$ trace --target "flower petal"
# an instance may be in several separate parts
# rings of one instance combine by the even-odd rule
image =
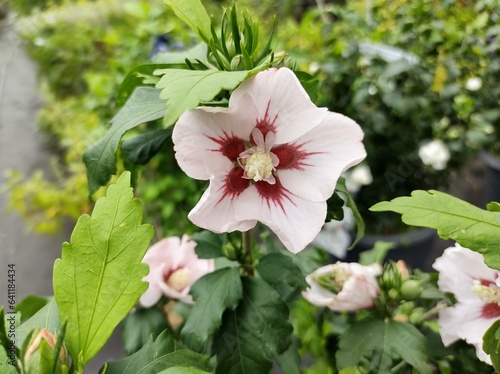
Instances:
[[[218,176],[212,176],[209,187],[204,193],[199,201],[189,214],[188,217],[194,224],[200,227],[217,233],[230,232],[237,230],[242,231],[246,231],[252,228],[256,225],[256,220],[251,218],[247,219],[235,219],[235,205],[246,187],[238,186],[236,190],[231,188],[231,174],[242,173],[243,169],[236,167],[226,172],[222,177]],[[243,182],[249,185],[249,181],[240,177],[238,183]]]
[[[321,124],[299,138],[295,142],[275,147],[272,151],[280,160],[277,168],[280,179],[284,187],[296,195],[308,200],[317,202],[326,200],[331,196],[335,189],[337,181],[342,172],[363,160],[367,156],[362,142],[363,133],[358,124],[349,118],[340,114],[328,112]]]
[[[185,112],[179,119],[173,130],[172,138],[174,143],[175,157],[182,170],[189,176],[196,179],[206,180],[216,173],[224,170],[231,164],[235,162],[240,153],[245,150],[244,142],[249,140],[251,132],[255,127],[256,119],[258,115],[254,104],[248,95],[244,95],[237,105],[229,109],[200,108]]]
[[[479,301],[472,303],[459,303],[451,307],[446,308],[440,311],[438,321],[440,328],[440,334],[444,345],[447,346],[460,339],[464,339],[467,343],[472,344],[476,347],[476,353],[479,359],[491,365],[490,357],[482,350],[483,338],[484,334],[497,318],[493,319],[481,317],[481,313],[484,303]]]
[[[278,237],[289,251],[296,253],[304,249],[316,236],[319,232],[324,222],[326,215],[326,202],[319,203],[307,201],[291,193],[285,189],[277,178],[275,185],[271,185],[264,181],[258,182],[244,191],[235,203],[235,218],[238,220],[257,220],[268,226]]]
[[[462,247],[458,244],[454,244],[456,246],[445,249],[444,254],[434,262],[433,268],[439,271],[439,278],[438,285],[441,290],[447,292],[451,292],[456,295],[457,300],[461,302],[479,300],[477,294],[472,291],[473,280],[485,280],[494,283],[498,275],[498,271],[491,269],[485,265],[482,255],[466,248]]]
[[[229,103],[230,107],[237,105],[246,93],[250,95],[258,110],[258,127],[265,136],[270,131],[276,132],[276,144],[293,141],[319,124],[327,112],[327,108],[319,108],[314,105],[295,75],[289,68],[279,68],[261,72],[245,81],[232,93]]]

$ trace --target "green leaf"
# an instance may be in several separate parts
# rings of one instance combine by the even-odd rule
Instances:
[[[21,313],[22,320],[28,319],[38,312],[42,308],[53,298],[42,297],[37,295],[30,295],[25,297],[22,301],[17,304],[15,310]]]
[[[351,209],[356,222],[357,228],[357,232],[356,237],[354,241],[349,248],[350,249],[354,248],[364,235],[365,229],[365,225],[362,217],[357,208],[356,204],[354,200],[348,191],[346,185],[345,179],[341,176],[337,182],[336,191],[344,194],[346,198],[346,202],[347,206]]]
[[[385,321],[380,319],[369,318],[353,323],[339,338],[339,348],[336,354],[338,369],[344,369],[357,366],[364,356],[370,361],[375,373],[389,373],[395,362],[404,360],[422,374],[433,372],[427,362],[425,337],[412,325],[391,320]]]
[[[211,20],[200,0],[164,0],[165,4],[171,8],[179,19],[180,19],[203,40],[207,43],[211,38]]]
[[[148,163],[152,157],[158,153],[163,145],[172,133],[172,129],[161,129],[148,132],[127,140],[122,143],[122,150],[124,159],[128,162],[134,164],[144,165]]]
[[[486,263],[490,268],[500,269],[500,243],[498,239],[500,235],[500,212],[483,210],[448,194],[433,190],[427,191],[416,190],[412,192],[411,197],[400,197],[388,202],[381,202],[371,207],[371,211],[392,211],[402,214],[402,221],[409,225],[432,228],[437,230],[439,236],[443,239],[453,239],[463,246],[483,254]]]
[[[334,193],[327,201],[327,215],[325,219],[325,222],[329,222],[333,220],[341,221],[344,217],[344,212],[343,207],[345,203],[345,201],[336,193]]]
[[[387,253],[397,245],[395,243],[380,241],[376,241],[373,248],[369,250],[363,251],[360,255],[359,263],[366,266],[371,264],[376,263],[382,264]]]
[[[321,86],[319,80],[315,77],[306,72],[302,71],[294,71],[295,74],[311,99],[312,103],[316,101],[318,96],[318,92]]]
[[[84,215],[80,217],[71,236],[70,243],[63,243],[62,258],[55,261],[53,279],[55,298],[58,304],[61,321],[68,321],[66,340],[68,350],[73,358],[82,356],[82,365],[86,364],[104,345],[119,322],[125,317],[148,287],[142,279],[148,272],[148,266],[141,261],[150,244],[154,231],[152,226],[141,223],[143,214],[141,203],[134,198],[130,184],[130,173],[126,172],[121,175],[116,184],[109,187],[106,196],[97,201],[92,216]]]
[[[283,373],[290,374],[300,374],[300,364],[301,358],[299,354],[300,343],[300,339],[296,336],[292,336],[292,343],[286,351],[275,358],[277,362],[281,368]]]
[[[126,104],[111,121],[112,125],[106,134],[98,141],[91,146],[84,152],[83,159],[87,169],[88,182],[90,195],[94,194],[100,186],[106,185],[109,181],[112,175],[116,173],[116,154],[121,138],[125,132],[143,123],[155,120],[164,116],[166,109],[164,101],[159,99],[159,91],[151,87],[137,87]]]
[[[235,310],[238,304],[243,295],[243,291],[238,267],[226,267],[204,276],[197,281],[192,287],[190,292],[195,302],[190,314],[181,332],[182,340],[189,348],[199,352],[202,351],[207,341],[220,327],[223,313],[226,309]]]
[[[173,367],[168,369],[167,369],[160,372],[159,374],[204,374],[211,373],[209,372],[192,367]]]
[[[222,247],[227,241],[227,234],[216,234],[212,232],[208,231],[202,231],[196,233],[192,236],[192,240],[197,243],[195,250],[197,257],[201,259],[209,259],[221,257],[223,256],[222,251]]]
[[[487,210],[491,212],[500,212],[500,203],[496,202],[491,202],[487,204]]]
[[[258,272],[265,281],[275,288],[280,288],[278,287],[284,284],[300,290],[306,289],[308,285],[299,266],[295,264],[291,256],[280,252],[275,253],[271,253],[262,257],[256,268]]]
[[[490,355],[491,360],[496,372],[500,371],[500,335],[499,337],[500,329],[500,320],[496,320],[486,332],[483,337],[483,344],[482,349],[483,347],[484,352]]]
[[[211,369],[209,365],[207,356],[191,351],[183,347],[170,336],[168,330],[163,331],[156,340],[152,339],[138,351],[130,356],[120,360],[109,363],[107,369],[106,374],[155,374],[169,368],[184,367],[192,367],[207,371]]]
[[[29,335],[31,331],[37,328],[46,328],[50,332],[55,335],[61,328],[61,324],[58,311],[58,307],[54,298],[52,298],[48,303],[33,316],[17,328],[16,334],[17,344],[20,348],[24,343],[25,340]]]
[[[122,337],[123,335],[124,348],[126,355],[131,355],[137,351],[148,342],[151,337],[155,338],[157,336],[168,327],[165,316],[159,309],[155,308],[143,309],[145,308],[139,308],[127,316],[123,322]]]
[[[232,90],[248,77],[250,71],[221,71],[215,70],[197,71],[178,69],[165,69],[155,71],[155,75],[163,75],[156,87],[162,90],[160,98],[167,101],[168,109],[164,121],[165,125],[169,126],[175,122],[185,111],[196,108],[200,102],[207,102],[212,100],[222,89]]]
[[[213,344],[213,351],[216,355],[217,359],[216,373],[230,374],[245,373],[267,373],[272,367],[272,358],[281,354],[290,346],[292,327],[288,322],[289,312],[287,305],[280,298],[276,291],[260,279],[252,277],[243,277],[243,298],[235,311],[225,311],[223,318],[223,324]]]
[[[16,367],[10,364],[11,360],[4,347],[0,345],[0,372],[4,374],[18,374],[19,372]]]
[[[135,89],[139,86],[148,86],[144,82],[146,77],[152,77],[154,71],[158,69],[175,68],[186,68],[186,64],[183,60],[181,64],[174,64],[156,63],[144,64],[136,67],[129,71],[127,75],[121,84],[117,94],[116,103],[117,107],[122,107],[126,102]]]

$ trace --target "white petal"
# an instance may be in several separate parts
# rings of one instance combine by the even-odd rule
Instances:
[[[290,167],[280,162],[277,167],[279,176],[284,187],[296,195],[311,201],[325,201],[332,195],[338,179],[342,172],[362,161],[367,156],[362,142],[363,133],[358,124],[349,118],[337,113],[328,112],[322,123],[289,145],[291,150],[295,148],[299,156],[294,166]],[[285,145],[280,147],[285,150]]]
[[[259,120],[264,121],[273,127],[276,134],[276,143],[286,143],[294,140],[319,124],[327,111],[327,108],[319,108],[314,105],[294,73],[290,69],[282,68],[264,71],[245,81],[232,93],[229,103],[230,107],[237,104],[246,93],[250,95],[259,112]]]
[[[279,185],[279,181],[273,187],[281,190],[278,197],[266,199],[259,193],[255,184],[244,191],[235,203],[235,216],[237,220],[257,220],[268,226],[278,237],[289,251],[296,253],[304,249],[316,236],[319,232],[324,222],[326,215],[326,202],[319,203],[307,201],[299,197],[292,194]]]
[[[205,191],[200,200],[187,217],[195,224],[200,227],[217,233],[230,232],[237,230],[242,231],[246,231],[254,227],[256,223],[255,219],[235,219],[235,204],[241,197],[241,195],[237,196],[226,195],[226,175],[222,176],[216,176],[211,178],[209,188]]]
[[[472,344],[476,347],[476,353],[479,359],[487,363],[491,364],[489,357],[482,349],[483,340],[483,336],[487,330],[493,323],[497,319],[487,319],[481,317],[481,311],[484,304],[479,301],[474,303],[459,303],[451,307],[446,308],[440,311],[438,322],[440,327],[440,334],[444,345],[447,346],[460,339],[465,340],[467,343]]]
[[[486,280],[495,283],[498,273],[497,271],[491,269],[485,265],[482,255],[456,244],[454,247],[450,247],[445,250],[442,256],[437,259],[433,264],[433,268],[439,271],[439,278],[438,285],[441,290],[447,292],[452,292],[459,301],[473,301],[478,300],[478,296],[472,291],[473,280]]]
[[[188,176],[196,179],[207,180],[210,176],[226,169],[228,165],[235,161],[230,159],[224,155],[224,146],[229,144],[234,138],[243,141],[248,141],[251,133],[255,126],[257,115],[257,111],[249,96],[244,95],[235,107],[228,109],[199,108],[191,111],[185,112],[179,119],[173,130],[172,138],[174,143],[175,157],[181,168]]]

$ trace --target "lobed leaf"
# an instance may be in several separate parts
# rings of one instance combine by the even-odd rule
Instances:
[[[227,309],[234,310],[243,296],[243,290],[238,267],[226,267],[206,275],[201,278],[192,286],[191,291],[193,298],[196,302],[193,307],[189,316],[181,332],[182,340],[189,348],[201,352],[210,336],[211,336],[220,328],[223,313]]]
[[[339,343],[339,348],[336,354],[337,365],[339,369],[346,369],[358,365],[364,356],[370,361],[373,369],[380,373],[390,373],[395,361],[405,360],[420,373],[424,374],[433,372],[427,362],[427,357],[425,343],[425,338],[414,326],[407,323],[403,323],[390,320],[386,321],[380,319],[368,318],[354,323],[340,336]]]
[[[402,214],[402,221],[409,225],[432,228],[437,230],[439,236],[443,239],[453,239],[461,245],[482,254],[487,265],[492,268],[500,270],[500,225],[500,213],[494,209],[494,205],[490,205],[494,210],[487,211],[474,206],[462,200],[442,192],[432,190],[428,191],[417,190],[412,192],[411,197],[400,197],[388,202],[381,202],[371,207],[371,211],[392,211]]]
[[[222,326],[213,344],[213,350],[217,358],[217,364],[216,373],[232,374],[245,373],[267,373],[272,367],[272,358],[280,355],[289,347],[291,340],[292,327],[288,321],[289,313],[287,305],[280,299],[278,294],[267,283],[260,279],[252,277],[243,277],[243,298],[235,311],[228,311],[224,313]]]
[[[122,338],[125,352],[127,355],[131,355],[137,351],[148,342],[151,336],[155,337],[160,335],[168,326],[165,316],[158,308],[150,308],[146,309],[142,308],[137,308],[134,312],[130,313],[123,321]]]
[[[137,352],[123,359],[107,364],[106,374],[155,374],[170,368],[185,367],[195,368],[206,371],[210,371],[210,367],[207,356],[186,349],[174,340],[167,330],[160,334],[156,340],[152,339]],[[104,368],[100,370],[103,373]]]
[[[122,143],[122,151],[124,159],[129,163],[143,165],[147,164],[160,150],[172,133],[172,129],[159,129],[142,134],[127,140]]]
[[[45,328],[54,335],[61,329],[61,325],[57,303],[53,297],[48,303],[25,322],[18,327],[16,331],[17,346],[22,347],[26,339],[33,330],[38,328],[41,329]]]
[[[155,120],[164,116],[166,110],[164,101],[159,98],[160,92],[154,88],[150,87],[138,87],[134,91],[124,106],[111,121],[112,126],[104,136],[85,151],[83,156],[83,160],[87,168],[87,174],[89,190],[90,195],[94,194],[100,187],[106,185],[109,181],[112,175],[116,173],[116,154],[122,136],[129,130],[143,123]]]
[[[70,243],[63,243],[62,258],[55,261],[53,281],[55,298],[57,302],[61,321],[67,321],[68,325],[66,340],[68,350],[73,358],[82,357],[80,365],[84,365],[102,348],[118,324],[134,306],[149,285],[141,280],[148,272],[147,265],[141,262],[153,236],[153,227],[142,223],[143,212],[140,200],[134,199],[130,183],[130,173],[126,172],[121,175],[116,184],[109,187],[106,196],[97,201],[92,216],[84,215],[80,217],[71,236]]]
[[[215,98],[223,89],[232,90],[248,77],[250,71],[230,71],[208,70],[201,71],[195,70],[173,69],[164,69],[160,70],[156,70],[154,75],[163,75],[155,88],[161,89],[160,99],[167,100],[168,109],[164,121],[165,125],[171,125],[186,111],[196,108],[200,102],[208,102]]]

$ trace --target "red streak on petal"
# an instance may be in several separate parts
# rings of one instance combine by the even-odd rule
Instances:
[[[272,149],[272,152],[277,156],[279,160],[279,164],[276,168],[279,170],[290,169],[294,169],[303,170],[305,166],[311,166],[305,162],[309,157],[317,154],[321,154],[323,152],[305,152],[302,148],[304,144],[299,145],[295,144],[283,144],[277,146]]]
[[[273,119],[269,118],[269,114],[270,100],[267,105],[266,111],[263,119],[258,120],[257,119],[256,128],[260,130],[264,137],[265,138],[267,134],[267,133],[271,131],[276,133],[276,127],[275,123],[278,117],[278,113]],[[255,146],[255,144],[252,138],[252,142]]]
[[[276,181],[275,184],[270,184],[264,181],[255,182],[255,185],[260,196],[265,199],[269,209],[271,207],[271,203],[276,206],[280,208],[286,216],[286,211],[283,204],[285,199],[289,201],[295,205],[288,195],[289,191],[284,188],[279,180],[278,176],[275,176]]]
[[[244,171],[240,166],[236,166],[227,174],[225,182],[222,188],[224,189],[222,196],[219,200],[218,203],[227,197],[229,197],[231,200],[240,195],[245,189],[249,187],[250,183],[250,180],[243,178]]]
[[[220,145],[220,147],[217,151],[221,152],[225,156],[233,162],[236,162],[240,154],[246,150],[245,141],[233,135],[229,135],[224,132],[224,136],[220,138],[208,137],[210,139]]]
[[[490,285],[491,284],[495,282],[490,280],[484,279],[479,279],[481,285],[489,287]]]
[[[481,313],[481,317],[488,319],[496,318],[500,317],[500,307],[498,304],[494,303],[488,303],[483,306]]]

